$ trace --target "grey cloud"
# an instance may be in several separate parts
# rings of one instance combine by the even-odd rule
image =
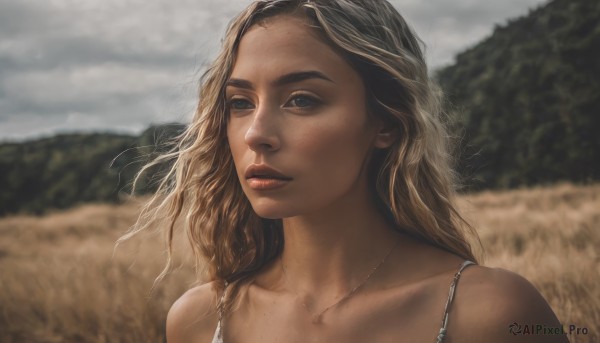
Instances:
[[[38,104],[27,103],[19,107],[19,112],[7,120],[0,119],[0,136],[9,136],[15,139],[26,138],[18,134],[23,130],[18,130],[19,126],[28,128],[28,135],[47,135],[53,132],[66,132],[76,130],[87,130],[102,131],[112,129],[132,133],[142,130],[151,123],[178,121],[185,121],[191,118],[195,103],[180,97],[182,89],[161,89],[142,94],[135,94],[127,96],[115,96],[89,101],[72,101],[67,104],[56,103],[40,109]],[[0,111],[6,110],[5,104],[0,101]],[[39,114],[42,109],[44,114]]]
[[[25,72],[29,70],[46,70],[59,68],[103,64],[111,61],[134,66],[160,66],[168,68],[173,68],[193,65],[195,58],[192,53],[187,54],[178,54],[156,51],[130,51],[116,47],[109,42],[98,40],[93,40],[77,37],[69,39],[52,38],[36,44],[35,48],[25,53],[19,52],[5,52],[4,56],[0,57],[0,68],[9,68],[13,72]]]
[[[24,36],[33,33],[45,32],[51,25],[52,17],[48,17],[49,9],[49,2],[41,1],[36,3],[32,1],[24,0],[17,1],[11,0],[0,0],[0,7],[3,11],[0,11],[0,38]]]
[[[0,140],[18,139],[67,130],[87,130],[114,129],[122,131],[137,132],[151,123],[189,118],[197,98],[197,83],[203,68],[216,54],[226,26],[233,16],[251,1],[247,0],[165,0],[147,1],[123,0],[50,1],[31,0],[0,0]],[[428,46],[428,61],[433,67],[451,63],[453,55],[491,33],[494,23],[504,23],[507,18],[525,14],[529,8],[545,0],[509,0],[493,2],[481,0],[391,0]]]
[[[431,0],[427,1],[413,0],[392,0],[392,2],[427,45],[428,61],[433,67],[439,67],[451,63],[455,55],[486,37],[492,32],[494,25],[503,25],[510,18],[526,15],[529,9],[537,7],[547,2],[546,0],[514,0],[494,1],[472,0]]]
[[[204,4],[189,0],[148,2],[139,7],[135,1],[109,1],[55,2],[0,0],[0,139],[17,139],[46,133],[53,130],[117,128],[128,131],[139,131],[151,122],[181,120],[188,117],[196,97],[197,80],[202,67],[214,53],[219,43],[214,27],[222,31],[233,7],[241,7],[240,2],[214,1]]]

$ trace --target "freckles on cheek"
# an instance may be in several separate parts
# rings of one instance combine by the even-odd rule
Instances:
[[[315,167],[328,165],[342,167],[343,162],[348,158],[348,154],[352,155],[356,154],[356,136],[349,127],[343,125],[339,126],[335,125],[322,124],[313,126],[297,139],[294,145],[294,150],[315,164]]]
[[[232,124],[228,124],[226,131],[227,139],[229,145],[232,150],[237,149],[235,148],[239,149],[240,145],[245,142],[244,141],[245,133],[244,133],[242,128],[240,125]]]
[[[229,128],[227,130],[227,143],[229,147],[229,150],[233,160],[234,164],[237,166],[241,157],[243,153],[243,137],[239,137],[239,133]]]
[[[336,130],[330,127],[326,124],[315,124],[304,128],[297,138],[294,143],[296,149],[300,150],[305,154],[309,156],[316,156],[321,154],[330,148],[333,143],[334,145],[336,138]]]

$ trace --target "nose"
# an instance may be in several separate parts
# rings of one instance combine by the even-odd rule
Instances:
[[[258,152],[270,152],[278,150],[280,148],[279,125],[276,110],[270,109],[265,106],[259,106],[256,111],[245,134],[245,141],[251,150]]]

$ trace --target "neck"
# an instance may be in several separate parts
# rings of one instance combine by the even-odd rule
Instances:
[[[303,298],[325,303],[346,294],[362,282],[384,259],[399,240],[401,236],[394,231],[375,207],[366,204],[342,204],[317,214],[287,218],[283,220],[285,240],[281,261],[285,269],[288,287],[299,296]]]

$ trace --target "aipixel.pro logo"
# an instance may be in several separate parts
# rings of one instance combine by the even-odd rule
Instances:
[[[568,326],[568,330],[565,330],[565,326],[560,326],[554,327],[541,324],[521,324],[514,322],[509,325],[509,332],[514,335],[569,335],[573,334],[580,335],[586,335],[590,332],[587,327],[579,327],[576,325],[572,324]]]

